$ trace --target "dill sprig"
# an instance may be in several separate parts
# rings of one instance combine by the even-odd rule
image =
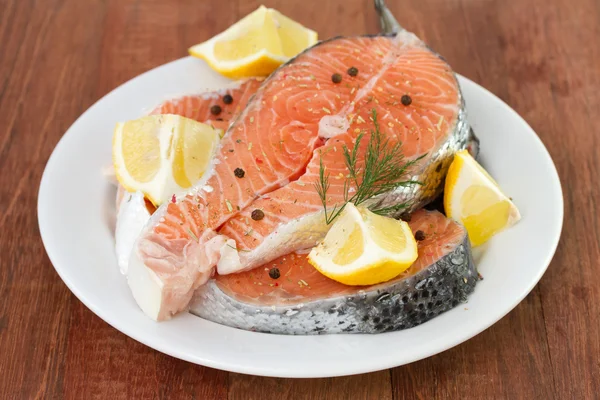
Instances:
[[[327,209],[327,192],[330,186],[328,174],[321,158],[320,162],[319,179],[314,185],[323,205],[326,223],[329,224],[339,216],[349,202],[358,205],[376,196],[393,190],[399,187],[421,183],[413,180],[404,180],[407,169],[425,156],[405,162],[401,149],[402,144],[398,142],[391,144],[389,138],[382,138],[379,124],[377,120],[377,111],[372,109],[372,118],[375,128],[371,133],[364,158],[364,165],[359,167],[359,146],[365,134],[359,133],[351,151],[345,144],[343,150],[346,166],[349,172],[344,183],[344,202],[340,205],[336,204],[331,211]],[[392,206],[380,207],[376,205],[368,206],[372,212],[382,215],[391,214],[405,208],[409,205],[403,202]],[[352,186],[357,189],[351,197],[349,190]]]

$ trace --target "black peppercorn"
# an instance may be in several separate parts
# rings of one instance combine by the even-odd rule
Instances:
[[[269,276],[273,279],[278,279],[280,276],[280,270],[277,268],[271,268],[269,271]]]
[[[236,168],[234,171],[234,175],[238,178],[243,178],[245,175],[245,171],[241,168]]]
[[[410,96],[406,94],[401,97],[401,103],[405,106],[409,106],[412,102],[412,100]]]
[[[221,113],[222,109],[219,105],[213,105],[210,109],[211,114],[215,115],[219,115]]]
[[[421,230],[419,230],[415,232],[415,238],[417,241],[421,241],[425,240],[425,233]]]
[[[347,71],[348,74],[353,77],[357,76],[358,72],[358,69],[355,67],[350,67]]]
[[[233,101],[233,99],[231,95],[229,94],[225,94],[223,97],[223,102],[226,104],[231,104]]]
[[[342,80],[342,75],[338,73],[334,73],[331,78],[333,83],[339,84]]]
[[[251,214],[251,218],[256,221],[262,220],[264,217],[265,216],[263,211],[259,209],[254,209]]]

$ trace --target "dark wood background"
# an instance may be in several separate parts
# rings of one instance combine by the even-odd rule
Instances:
[[[600,399],[600,160],[600,2],[593,0],[387,0],[398,20],[446,57],[455,70],[491,90],[519,112],[539,134],[557,165],[565,194],[565,225],[558,251],[544,277],[527,298],[501,321],[466,343],[428,359],[391,370],[344,378],[299,380],[253,377],[201,367],[168,357],[135,342],[103,322],[74,297],[58,277],[47,258],[38,233],[36,209],[38,187],[45,163],[59,138],[82,112],[113,88],[144,71],[185,55],[188,46],[206,40],[260,5],[258,0],[85,0],[0,0],[0,399],[61,398],[196,398],[200,399],[365,398],[379,399],[446,398],[475,399]],[[372,0],[263,0],[267,4],[318,31],[321,38],[379,31]]]

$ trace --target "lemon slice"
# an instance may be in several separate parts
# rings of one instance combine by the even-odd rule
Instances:
[[[418,257],[417,245],[410,228],[406,222],[401,221],[377,215],[366,209],[356,207],[350,202],[330,229],[324,240],[309,253],[308,260],[313,266],[323,274],[332,279],[347,285],[370,285],[387,281],[397,276],[411,266]]]
[[[472,246],[479,246],[501,231],[515,224],[520,218],[520,213],[515,205],[501,190],[497,183],[477,162],[465,149],[456,154],[447,174],[444,195],[444,206],[448,216],[462,223],[467,230]]]
[[[113,136],[113,163],[117,179],[124,188],[131,192],[141,191],[153,204],[157,206],[171,199],[173,195],[181,194],[199,179],[207,168],[219,142],[223,130],[217,130],[208,125],[180,116],[167,114],[146,116],[138,119],[117,124]]]
[[[256,76],[266,76],[270,74],[278,67],[299,53],[317,42],[317,33],[288,18],[275,10],[260,6],[259,8],[236,23],[226,30],[207,41],[189,48],[189,53],[193,56],[203,59],[215,70],[223,75],[233,79]]]

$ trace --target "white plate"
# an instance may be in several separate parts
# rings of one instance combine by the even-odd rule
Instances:
[[[116,122],[137,118],[164,99],[186,93],[193,93],[223,86],[228,81],[212,71],[201,61],[187,57],[164,65],[139,76],[111,92],[86,111],[69,129],[56,147],[48,162],[41,183],[38,205],[39,225],[46,250],[59,275],[76,296],[97,315],[123,333],[157,350],[191,362],[220,369],[250,374],[285,377],[319,377],[357,374],[402,365],[442,352],[476,335],[503,317],[525,297],[539,280],[549,264],[559,240],[563,218],[563,201],[559,179],[551,158],[542,143],[525,121],[497,97],[468,79],[459,77],[469,111],[469,119],[481,141],[481,160],[505,191],[513,197],[523,216],[519,224],[494,238],[477,255],[477,266],[484,277],[467,303],[412,329],[375,335],[284,336],[249,332],[219,325],[188,314],[181,315],[168,322],[156,323],[145,316],[136,305],[118,268],[114,251],[114,190],[102,176],[101,170],[111,159],[111,137]]]

